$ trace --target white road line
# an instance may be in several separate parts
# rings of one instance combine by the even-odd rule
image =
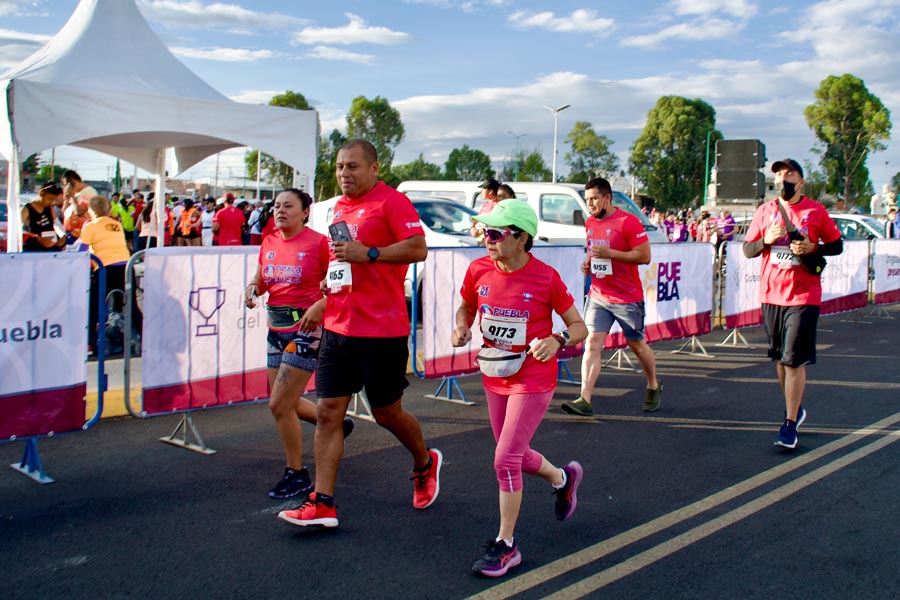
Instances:
[[[470,597],[479,600],[496,600],[508,598],[544,583],[554,578],[586,565],[652,535],[656,534],[734,499],[774,480],[848,446],[871,435],[875,435],[900,422],[900,411],[888,417],[761,473],[682,508],[596,544],[518,576]],[[889,432],[883,439],[847,456],[872,448],[867,454],[898,439],[898,432]],[[807,481],[811,474],[800,478],[780,489],[786,489],[797,482]],[[748,504],[748,506],[770,495],[766,495]],[[836,460],[834,464],[842,463],[846,458]],[[827,465],[812,473],[825,469]]]

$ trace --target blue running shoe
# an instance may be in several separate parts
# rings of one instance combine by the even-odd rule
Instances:
[[[583,475],[583,470],[580,464],[573,460],[562,468],[567,477],[566,484],[561,488],[552,492],[556,496],[555,511],[558,520],[562,521],[568,519],[575,511],[577,504],[577,490],[581,482]]]
[[[795,449],[798,443],[797,427],[786,420],[784,424],[781,427],[778,435],[773,445],[789,449]]]
[[[799,431],[800,426],[804,423],[807,417],[807,412],[802,405],[799,407],[796,424],[796,429]],[[784,417],[787,420],[787,414],[785,410]]]
[[[514,541],[512,548],[502,541],[489,540],[485,545],[485,552],[482,557],[473,564],[472,571],[489,577],[500,577],[506,574],[510,568],[517,566],[521,563],[522,557]]]

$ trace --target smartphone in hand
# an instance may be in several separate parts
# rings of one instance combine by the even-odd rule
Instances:
[[[345,221],[339,221],[329,225],[329,233],[333,242],[348,242],[353,240],[348,226]]]

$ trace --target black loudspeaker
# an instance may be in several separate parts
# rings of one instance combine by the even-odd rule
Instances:
[[[716,145],[716,167],[720,172],[726,170],[757,170],[764,167],[766,161],[764,144],[758,140],[717,140]]]
[[[718,201],[731,200],[743,200],[764,198],[766,190],[765,174],[757,170],[744,170],[724,171],[720,169],[717,173],[716,190],[716,197]]]

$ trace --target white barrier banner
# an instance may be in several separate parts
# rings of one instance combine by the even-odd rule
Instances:
[[[727,267],[723,303],[723,310],[726,328],[731,329],[759,325],[763,323],[762,319],[760,295],[760,280],[761,258],[748,258],[744,255],[741,242],[727,242],[725,250],[725,258]]]
[[[144,294],[143,352],[142,359],[143,409],[147,414],[205,407],[267,397],[266,360],[267,321],[262,301],[255,309],[247,309],[244,303],[244,291],[258,264],[258,247],[153,248],[147,252],[143,282]]]
[[[706,243],[675,243],[671,244],[652,244],[651,264],[639,266],[639,272],[644,291],[646,313],[645,320],[645,339],[649,342],[671,339],[679,339],[709,333],[711,325],[712,303],[712,275],[713,245]],[[624,347],[626,343],[617,324],[615,324],[607,339],[606,347]]]
[[[91,265],[89,255],[84,253],[0,253],[0,279],[4,284],[3,299],[0,303],[0,438],[19,437],[80,429],[85,423],[85,407],[88,304]]]
[[[821,314],[831,314],[865,307],[867,300],[868,263],[869,242],[844,240],[842,255],[826,257],[828,263],[822,274],[822,295]],[[759,257],[751,259],[744,257],[741,242],[731,242],[726,247],[726,257],[727,270],[723,305],[726,329],[758,325],[762,323],[760,292],[760,272],[763,260]]]
[[[639,266],[639,273],[644,290],[646,314],[645,330],[647,341],[683,338],[710,332],[712,304],[712,246],[708,244],[679,244],[653,244],[651,264]],[[436,377],[477,371],[474,358],[482,342],[477,327],[473,329],[473,341],[465,348],[453,348],[450,343],[455,313],[460,303],[459,290],[470,261],[485,255],[485,248],[432,249],[426,262],[423,307],[423,355],[426,377]],[[582,246],[540,246],[532,249],[534,256],[558,270],[582,312],[585,280],[580,268],[585,255]],[[606,343],[607,348],[622,347],[626,343],[619,326],[615,323]],[[564,323],[555,314],[554,326],[557,331]],[[570,356],[576,352],[567,349]]]
[[[874,255],[873,259],[874,277],[874,304],[878,305],[895,303],[900,302],[900,239],[879,239],[874,241]]]
[[[474,359],[482,343],[481,335],[477,326],[472,328],[473,338],[467,347],[454,348],[449,340],[455,324],[455,313],[462,301],[459,292],[470,262],[486,255],[486,248],[480,247],[430,248],[423,272],[423,328],[421,353],[425,369],[425,376],[430,378],[476,372],[478,368]],[[532,255],[557,270],[573,297],[580,313],[583,309],[584,277],[579,268],[584,257],[584,248],[580,246],[541,246],[532,248]],[[554,313],[554,331],[563,328],[563,320]],[[572,355],[575,351],[568,348],[568,354]]]
[[[843,252],[839,256],[826,256],[828,263],[822,274],[822,297],[821,314],[823,315],[849,311],[865,307],[868,301],[868,270],[869,242],[864,240],[844,240],[843,245]]]

